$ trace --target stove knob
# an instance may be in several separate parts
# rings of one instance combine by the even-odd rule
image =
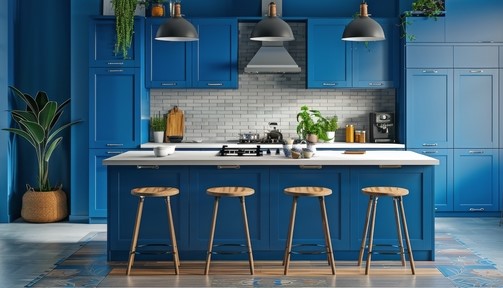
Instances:
[[[271,153],[270,149],[267,149],[266,153],[268,154],[266,155],[271,155]]]

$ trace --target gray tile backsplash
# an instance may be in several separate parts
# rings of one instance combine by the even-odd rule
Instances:
[[[278,122],[278,127],[285,137],[297,137],[295,131],[297,123],[296,116],[302,105],[307,105],[311,108],[320,110],[325,116],[338,115],[340,128],[336,134],[336,141],[344,141],[344,128],[347,123],[355,124],[356,129],[368,129],[368,113],[375,111],[395,111],[395,89],[306,89],[306,42],[305,23],[290,23],[296,39],[295,41],[285,42],[285,46],[302,70],[301,74],[244,74],[243,70],[260,46],[260,42],[249,41],[249,36],[253,28],[254,23],[239,23],[239,89],[233,90],[197,89],[154,89],[150,90],[151,104],[151,113],[165,113],[175,105],[185,112],[185,140],[191,140],[200,138],[206,141],[224,141],[238,139],[238,133],[251,131],[261,133],[270,128],[268,122]]]

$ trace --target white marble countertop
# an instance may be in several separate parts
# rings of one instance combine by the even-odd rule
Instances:
[[[147,151],[129,151],[103,160],[103,165],[213,165],[350,165],[354,166],[359,165],[384,165],[388,166],[403,165],[438,165],[440,160],[410,151],[377,150],[367,151],[364,154],[344,154],[344,151],[318,151],[311,159],[296,159],[288,158],[283,155],[245,156],[219,156],[216,151],[176,151],[172,154],[164,157],[156,157],[152,150]]]

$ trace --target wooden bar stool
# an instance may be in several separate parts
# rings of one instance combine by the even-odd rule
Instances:
[[[308,197],[318,197],[320,205],[320,208],[325,241],[325,252],[327,255],[328,264],[331,266],[332,274],[335,275],[335,263],[331,241],[326,208],[324,197],[332,194],[332,190],[324,187],[290,187],[284,189],[284,193],[288,195],[293,196],[293,200],[290,220],[283,263],[285,265],[284,270],[284,275],[288,274],[290,259],[292,253],[292,246],[296,213],[298,198],[303,196]],[[300,244],[295,246],[312,246],[315,244]],[[300,254],[303,252],[295,252]]]
[[[206,265],[204,274],[208,276],[212,254],[231,254],[228,252],[220,252],[212,250],[214,247],[231,246],[245,246],[238,244],[213,244],[217,218],[219,201],[221,197],[238,197],[240,201],[241,205],[247,244],[247,252],[249,256],[249,263],[251,276],[254,274],[254,265],[251,242],[248,223],[245,202],[245,197],[252,195],[255,193],[254,189],[246,187],[239,187],[232,186],[228,187],[215,187],[207,189],[207,194],[215,198],[212,220],[210,236],[208,247]]]
[[[415,275],[415,267],[406,219],[402,198],[410,193],[407,189],[396,187],[367,187],[362,189],[363,193],[369,196],[369,200],[366,214],[366,218],[363,233],[358,262],[358,266],[361,265],[365,248],[368,248],[365,274],[368,275],[371,261],[371,257],[373,253],[388,254],[400,254],[401,258],[402,266],[405,266],[405,256],[403,244],[402,231],[400,221],[400,217],[403,227],[412,274]],[[378,198],[383,196],[393,197],[394,211],[396,227],[398,239],[398,252],[382,251],[373,251],[374,246],[373,241],[375,222],[376,213]],[[369,244],[366,247],[367,236],[370,228]]]
[[[139,187],[131,190],[131,195],[139,197],[139,199],[136,217],[133,235],[126,274],[129,276],[134,260],[136,254],[166,254],[170,253],[173,254],[173,258],[175,270],[175,274],[179,275],[179,269],[180,263],[173,220],[170,200],[170,196],[173,196],[179,194],[179,189],[171,187]],[[171,239],[172,245],[162,244],[153,244],[137,245],[144,203],[145,198],[149,198],[160,197],[165,199]],[[148,246],[170,246],[172,247],[171,251],[137,251],[137,248],[147,247]]]

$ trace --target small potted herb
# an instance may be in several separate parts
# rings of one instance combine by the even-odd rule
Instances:
[[[338,117],[335,115],[326,118],[327,122],[325,123],[325,127],[326,135],[329,140],[327,141],[329,142],[334,143],[335,133],[338,128]]]
[[[301,111],[297,115],[297,119],[298,123],[297,128],[297,134],[303,139],[307,140],[308,142],[315,143],[320,139],[326,141],[330,140],[329,139],[326,134],[325,126],[326,128],[327,119],[321,115],[320,111],[311,109],[310,109],[305,105],[301,107]]]
[[[153,134],[154,142],[157,143],[163,143],[164,141],[164,133],[166,129],[166,120],[164,116],[160,112],[156,115],[152,116],[150,120],[150,124]]]

